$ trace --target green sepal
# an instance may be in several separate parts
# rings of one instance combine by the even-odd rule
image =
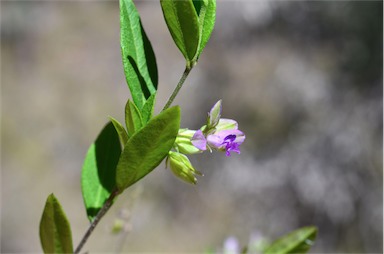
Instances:
[[[45,205],[40,223],[39,230],[41,244],[43,249],[44,253],[73,253],[72,235],[71,230],[70,224],[59,202],[54,194],[50,194],[47,199]]]
[[[180,108],[176,106],[168,109],[162,112],[158,115],[150,120],[147,125],[133,135],[127,143],[121,155],[117,166],[116,177],[116,183],[119,191],[121,192],[142,178],[149,173],[160,164],[163,159],[167,156],[175,141],[180,125]]]

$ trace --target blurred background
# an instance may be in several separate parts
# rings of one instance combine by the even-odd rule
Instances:
[[[226,237],[236,237],[241,246],[258,239],[271,240],[301,226],[316,225],[320,230],[312,253],[378,253],[383,251],[383,147],[383,86],[382,71],[383,6],[381,1],[310,1],[218,1],[216,25],[210,41],[175,102],[182,107],[182,126],[195,129],[204,124],[208,111],[217,100],[223,99],[223,117],[236,119],[247,137],[240,154],[226,157],[224,152],[191,156],[194,166],[205,174],[194,187],[180,181],[162,164],[142,181],[124,193],[98,227],[83,250],[91,252],[202,252],[209,250],[220,252]],[[119,42],[119,10],[117,1],[1,1],[1,159],[1,252],[41,252],[38,234],[38,226],[46,198],[52,191],[58,197],[72,225],[74,246],[78,244],[88,225],[80,189],[80,176],[83,159],[87,150],[111,115],[123,122],[123,108],[130,95],[126,85],[122,67]],[[160,111],[181,76],[185,64],[166,27],[158,1],[136,1],[145,28],[156,54],[160,80],[156,112]],[[122,223],[124,230],[118,234],[111,233],[114,223]]]

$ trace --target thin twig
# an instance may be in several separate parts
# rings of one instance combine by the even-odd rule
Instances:
[[[78,246],[74,252],[76,254],[78,254],[84,245],[95,228],[101,219],[106,213],[109,210],[113,203],[114,198],[120,193],[116,190],[111,193],[111,194],[104,204],[103,206],[97,214],[96,216],[90,225],[88,229],[84,235]]]
[[[186,66],[186,67],[182,76],[175,89],[170,97],[167,102],[163,109],[163,111],[168,108],[169,108],[179,91],[183,85],[190,72],[192,69],[192,67]]]

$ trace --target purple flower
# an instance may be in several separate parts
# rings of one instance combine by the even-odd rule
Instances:
[[[244,142],[245,138],[245,137],[244,133],[236,129],[232,130],[225,130],[216,132],[213,134],[207,136],[207,142],[209,146],[221,151],[226,151],[226,156],[230,156],[230,152],[235,152],[239,154],[240,154],[240,145]]]
[[[193,146],[201,151],[204,151],[208,149],[211,151],[213,149],[226,152],[226,156],[230,156],[232,151],[233,152],[240,154],[240,145],[244,142],[245,138],[245,134],[238,129],[238,123],[234,120],[221,118],[221,100],[219,100],[212,108],[208,114],[207,124],[203,126],[200,130],[196,131],[190,140]]]
[[[213,149],[220,151],[226,151],[226,156],[230,156],[232,154],[229,152],[235,152],[240,154],[240,145],[244,142],[245,138],[244,133],[236,129],[230,130],[222,130],[216,131],[211,134],[207,134],[206,138],[201,130],[196,131],[191,141],[194,146],[200,150]]]
[[[191,139],[191,143],[197,148],[202,151],[205,151],[208,147],[209,151],[213,149],[226,152],[226,156],[230,156],[232,154],[229,152],[235,152],[240,154],[240,145],[244,142],[245,138],[245,134],[238,129],[238,123],[234,120],[221,118],[221,112],[222,108],[221,101],[220,99],[212,108],[208,114],[207,124],[203,126],[200,130],[196,131]]]
[[[237,254],[241,253],[240,250],[239,242],[235,237],[231,236],[226,239],[224,243],[223,250],[224,254]]]

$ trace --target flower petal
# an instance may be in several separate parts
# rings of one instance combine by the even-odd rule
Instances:
[[[229,152],[235,152],[239,154],[240,154],[240,145],[244,142],[245,138],[245,137],[244,133],[238,130],[222,130],[224,131],[220,131],[213,133],[215,134],[208,135],[207,140],[208,146],[221,151],[225,151],[226,152],[226,156],[230,156],[232,154]]]
[[[245,139],[245,136],[243,132],[239,130],[235,129],[236,130],[228,130],[218,131],[213,135],[219,136],[221,140],[225,141],[224,140],[225,138],[230,135],[235,135],[236,137],[236,139],[232,142],[235,142],[239,144],[239,145],[243,143]]]
[[[192,144],[197,148],[204,151],[206,150],[207,141],[204,135],[201,130],[197,130],[199,131],[196,131],[191,140]]]
[[[225,139],[219,136],[220,135],[210,134],[212,135],[208,135],[207,140],[208,145],[212,148],[220,150],[221,149],[225,147],[225,144],[223,144],[224,140]]]
[[[218,126],[217,124],[216,128],[218,131],[229,130],[233,130],[238,129],[238,124],[235,120],[222,118],[219,121]]]

